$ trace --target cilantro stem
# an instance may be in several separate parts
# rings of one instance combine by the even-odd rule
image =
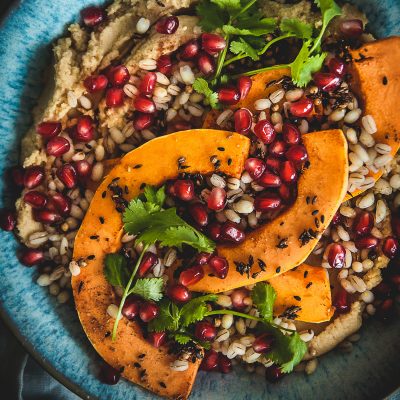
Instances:
[[[291,37],[295,37],[297,35],[293,34],[289,34],[289,33],[285,35],[279,36],[269,41],[263,48],[263,49],[258,52],[259,55],[263,55],[272,45],[280,41]]]
[[[145,245],[136,263],[130,278],[127,285],[126,285],[118,310],[117,316],[114,323],[112,335],[112,340],[114,341],[116,337],[117,330],[120,318],[122,314],[122,309],[127,298],[129,294],[129,292],[135,276],[142,260],[145,253],[149,247],[149,245]]]
[[[278,65],[275,65],[258,69],[256,70],[248,71],[244,73],[232,76],[233,79],[235,79],[241,76],[251,76],[260,73],[268,71],[273,70],[284,68],[290,68],[291,66],[291,64],[282,64]]]
[[[219,55],[218,57],[217,68],[214,78],[215,79],[217,79],[221,73],[223,71],[222,70],[229,46],[230,37],[228,33],[224,36],[225,42],[226,40],[226,45],[224,49]]]
[[[242,8],[240,12],[233,17],[233,20],[237,19],[239,16],[246,12],[247,12],[247,10],[255,4],[258,0],[251,0],[246,6]]]

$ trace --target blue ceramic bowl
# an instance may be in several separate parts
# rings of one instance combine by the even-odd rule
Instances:
[[[3,318],[29,352],[54,376],[69,388],[84,398],[119,399],[152,399],[153,395],[125,381],[121,381],[117,386],[106,386],[96,379],[96,367],[99,359],[84,335],[72,304],[60,306],[45,290],[34,283],[38,273],[34,270],[22,267],[14,255],[19,243],[9,234],[0,231],[0,305]],[[362,338],[351,354],[345,355],[334,352],[322,358],[317,372],[309,377],[296,373],[273,386],[257,375],[252,375],[240,370],[228,375],[199,373],[191,399],[250,399],[343,399],[362,400],[382,398],[392,392],[391,399],[400,398],[399,394],[392,393],[400,384],[399,342],[400,321],[387,326],[374,321],[366,323],[362,330]],[[78,20],[80,9],[95,2],[91,0],[25,0],[13,9],[0,28],[0,92],[3,99],[0,120],[0,171],[3,176],[6,168],[17,163],[20,136],[29,128],[31,111],[42,88],[42,72],[50,62],[50,43],[63,33],[67,24]],[[358,0],[358,4],[367,13],[371,23],[370,29],[379,37],[400,34],[400,0]],[[7,205],[13,195],[0,179],[1,206]]]

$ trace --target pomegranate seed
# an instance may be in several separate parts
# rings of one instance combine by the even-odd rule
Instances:
[[[284,156],[288,146],[287,145],[284,141],[280,140],[275,140],[269,147],[269,153],[273,156],[280,157]]]
[[[218,98],[220,103],[228,105],[233,105],[238,103],[240,99],[240,94],[236,88],[232,87],[227,87],[223,88],[218,89]]]
[[[335,243],[330,246],[328,254],[328,261],[329,265],[333,268],[342,268],[344,267],[345,259],[346,252],[344,247],[340,244]]]
[[[71,210],[71,198],[67,197],[60,193],[56,193],[51,196],[51,200],[54,205],[56,210],[64,217],[69,215]]]
[[[220,239],[221,239],[228,242],[235,243],[240,243],[244,241],[245,237],[245,236],[244,232],[240,229],[238,225],[232,222],[228,221],[221,226],[221,235]]]
[[[184,121],[180,121],[173,124],[173,128],[175,132],[187,130],[192,129],[192,125],[188,122]]]
[[[176,32],[179,26],[179,21],[177,17],[175,16],[167,16],[169,17],[164,17],[158,20],[155,26],[157,32],[163,34],[172,34]]]
[[[298,144],[300,141],[301,134],[298,128],[294,125],[289,123],[284,123],[282,129],[283,139],[287,144],[292,145]]]
[[[390,281],[395,285],[396,285],[397,289],[397,291],[400,291],[400,276],[398,273],[397,275],[393,275],[390,277]]]
[[[257,179],[264,173],[266,166],[263,160],[262,160],[258,158],[248,158],[245,163],[245,168],[246,170],[253,179]]]
[[[269,156],[265,161],[267,169],[268,168],[274,172],[278,173],[280,169],[280,167],[281,161],[277,158]]]
[[[87,90],[89,93],[93,93],[98,92],[105,89],[107,87],[108,83],[108,78],[104,75],[94,75],[89,77],[84,80],[84,85]]]
[[[90,142],[94,137],[94,126],[93,128],[94,123],[93,119],[89,116],[83,116],[78,119],[78,120],[75,132],[74,133],[74,139],[80,142]]]
[[[390,237],[385,238],[382,248],[383,253],[389,258],[392,259],[395,257],[398,252],[399,248],[399,244],[398,240],[394,237],[392,236],[388,236]]]
[[[286,156],[288,160],[290,160],[294,162],[303,162],[308,159],[308,156],[306,148],[302,145],[296,144],[297,145],[293,145],[286,151],[285,156]]]
[[[213,341],[216,336],[217,332],[216,328],[209,322],[207,321],[201,321],[196,324],[195,329],[195,337],[200,340],[209,342]]]
[[[237,82],[237,86],[240,94],[240,100],[242,100],[247,97],[248,94],[252,86],[252,82],[251,78],[244,76],[243,76],[239,78]]]
[[[152,332],[147,335],[146,340],[156,348],[158,348],[160,347],[166,342],[167,336],[166,332]]]
[[[279,196],[277,194],[271,193],[268,193],[257,196],[255,199],[254,205],[256,210],[262,212],[275,210],[279,208],[281,204],[281,200]]]
[[[208,227],[208,234],[212,240],[217,241],[219,241],[221,237],[221,224],[217,222],[212,222]]]
[[[173,186],[173,190],[177,198],[183,201],[192,201],[195,195],[194,188],[194,182],[188,179],[178,179],[180,180],[176,180]]]
[[[208,223],[208,216],[207,207],[204,205],[200,203],[194,203],[189,206],[189,212],[196,224],[202,227],[206,226]]]
[[[215,55],[224,50],[226,46],[226,42],[224,38],[216,34],[208,33],[204,33],[201,35],[202,49],[211,55]]]
[[[148,72],[142,79],[142,80],[139,86],[139,92],[142,94],[147,95],[151,95],[154,91],[157,79],[157,75],[153,72]]]
[[[35,220],[45,224],[56,224],[62,221],[62,217],[58,213],[51,210],[36,210],[34,214]]]
[[[278,190],[279,194],[284,202],[287,204],[291,204],[296,200],[297,196],[297,187],[295,186],[290,186],[286,184],[282,184],[279,188]]]
[[[172,73],[172,64],[171,57],[168,55],[162,55],[157,61],[157,70],[167,76],[170,76]]]
[[[224,209],[226,202],[226,192],[223,188],[214,187],[211,191],[209,198],[207,200],[207,205],[209,209],[216,211],[220,211],[220,210]]]
[[[133,124],[135,129],[137,130],[141,130],[146,129],[152,125],[153,121],[153,117],[151,114],[135,113]]]
[[[400,238],[400,215],[394,215],[392,214],[391,218],[391,222],[392,228],[394,235],[398,238]]]
[[[368,235],[371,231],[374,225],[374,219],[373,214],[367,211],[362,211],[357,217],[353,225],[353,229],[355,233],[359,236],[363,236]]]
[[[138,273],[139,277],[144,277],[147,273],[151,272],[154,267],[158,264],[159,260],[156,254],[155,254],[151,252],[146,252],[143,256],[143,257],[139,266]]]
[[[128,320],[132,320],[136,318],[139,314],[140,302],[136,296],[129,296],[126,300],[123,306],[122,311],[122,315],[126,317]]]
[[[103,364],[100,370],[99,376],[99,380],[104,384],[113,385],[117,384],[120,378],[120,372],[109,365],[107,364]]]
[[[250,293],[248,289],[243,288],[239,288],[234,290],[231,295],[232,304],[235,309],[240,310],[241,310],[247,307],[248,306],[244,303],[244,299],[249,297]]]
[[[179,278],[179,283],[186,287],[194,284],[201,280],[204,276],[204,271],[202,266],[200,265],[195,265],[181,272]]]
[[[195,258],[195,264],[202,265],[204,265],[208,263],[212,255],[211,253],[201,252],[200,253],[199,252]]]
[[[342,220],[342,219],[341,215],[339,211],[337,211],[333,217],[331,222],[333,226],[336,226],[340,224]]]
[[[274,340],[272,335],[267,333],[266,333],[256,337],[256,338],[252,345],[254,351],[258,353],[265,353],[269,352],[272,348],[273,342]]]
[[[255,125],[254,130],[255,135],[260,139],[263,143],[268,144],[272,143],[275,138],[276,134],[276,133],[272,124],[267,120],[261,120]]]
[[[81,14],[84,24],[89,27],[94,27],[104,21],[105,17],[105,13],[104,10],[98,7],[93,6],[91,7],[85,8],[85,9],[81,11]]]
[[[62,127],[61,123],[57,122],[41,122],[36,128],[36,132],[42,136],[46,139],[48,139],[52,138],[56,136],[61,132],[62,128]]]
[[[280,187],[282,183],[280,177],[277,175],[269,171],[266,171],[257,181],[258,184],[264,187],[269,187],[271,188],[276,187]]]
[[[363,32],[364,28],[363,27],[363,23],[361,20],[357,19],[348,19],[350,20],[345,20],[340,22],[339,27],[340,32],[345,36],[348,37],[356,37],[360,36]]]
[[[139,311],[139,316],[142,321],[147,323],[157,317],[159,310],[158,306],[154,303],[150,302],[144,302],[140,304]]]
[[[290,104],[290,111],[294,117],[305,117],[309,115],[310,115],[313,110],[313,103],[312,99],[304,98],[298,101]]]
[[[41,209],[45,207],[47,203],[47,198],[43,193],[36,191],[30,191],[24,194],[24,201],[36,209]]]
[[[348,293],[345,289],[341,287],[335,297],[333,304],[335,307],[337,312],[340,313],[345,313],[349,311],[349,302]]]
[[[106,95],[106,103],[107,107],[111,108],[115,108],[120,107],[124,104],[124,93],[123,89],[119,88],[111,88],[107,90]]]
[[[221,279],[225,279],[227,275],[229,268],[229,266],[227,261],[224,257],[216,256],[212,256],[208,263],[209,265],[212,269],[215,274]]]
[[[88,177],[91,173],[92,167],[90,163],[86,160],[79,160],[81,161],[77,161],[74,163],[74,167],[76,171],[78,176],[83,179]]]
[[[327,65],[330,72],[333,73],[339,77],[343,77],[345,75],[346,69],[344,62],[341,59],[334,57],[329,60]]]
[[[47,154],[51,156],[59,157],[66,153],[70,150],[70,142],[66,139],[63,137],[59,136],[52,139],[47,143],[46,148]]]
[[[215,71],[215,67],[216,67],[214,58],[208,54],[204,52],[200,52],[200,55],[198,56],[197,63],[199,69],[205,76],[212,75]]]
[[[293,162],[291,161],[284,161],[281,165],[280,172],[280,176],[283,181],[287,183],[292,183],[296,181],[297,179],[297,174],[295,166]]]
[[[24,186],[24,170],[22,167],[16,166],[17,167],[12,167],[10,170],[10,174],[12,181],[16,186],[20,187]]]
[[[384,321],[385,321],[394,317],[395,315],[395,310],[394,303],[393,299],[386,299],[378,306],[377,310],[377,314],[380,319]]]
[[[379,240],[376,238],[370,235],[369,236],[365,236],[355,240],[355,244],[357,248],[357,249],[361,250],[362,249],[371,249],[377,247]]]
[[[0,213],[0,228],[5,231],[11,231],[15,228],[16,224],[16,216],[14,211],[2,209]]]
[[[236,111],[234,115],[234,120],[235,128],[236,132],[243,134],[247,134],[250,130],[252,125],[252,115],[250,111],[249,110],[245,108],[241,108]]]
[[[71,189],[75,187],[77,183],[77,176],[75,168],[71,164],[67,163],[66,163],[57,170],[56,174],[57,176],[64,185],[69,189]]]
[[[134,106],[137,111],[148,114],[154,114],[156,110],[156,108],[155,104],[153,100],[141,95],[140,95],[135,99],[134,104]]]
[[[114,67],[107,73],[109,81],[112,86],[120,87],[124,86],[128,82],[130,78],[130,74],[127,68],[123,65],[119,65]]]
[[[218,366],[219,357],[217,352],[215,350],[211,349],[206,352],[201,363],[200,368],[201,369],[209,372],[215,370]]]
[[[266,369],[266,378],[269,382],[274,383],[278,381],[283,378],[284,374],[279,366],[275,365],[272,365]]]
[[[387,298],[392,296],[392,290],[391,286],[387,283],[385,282],[381,282],[374,288],[374,292],[376,296],[380,299],[382,299]]]
[[[232,361],[226,356],[221,353],[219,353],[218,360],[218,365],[219,371],[225,374],[232,372]]]
[[[43,167],[37,166],[31,166],[25,170],[24,179],[24,186],[28,189],[32,189],[38,186],[43,182],[44,178],[44,171]]]
[[[180,59],[187,61],[192,59],[196,57],[198,55],[200,47],[198,42],[197,39],[193,39],[181,46],[180,52],[179,50]]]
[[[168,297],[173,301],[175,302],[182,303],[189,301],[191,298],[191,294],[187,287],[181,284],[175,284],[173,285],[168,287],[167,292]]]
[[[44,254],[42,250],[36,249],[30,249],[26,248],[21,254],[20,259],[21,263],[25,265],[26,266],[31,266],[39,264],[44,260]]]
[[[339,77],[332,73],[328,73],[318,72],[318,73],[314,74],[313,79],[317,87],[326,92],[330,92],[334,90],[339,87],[341,83],[341,79]]]

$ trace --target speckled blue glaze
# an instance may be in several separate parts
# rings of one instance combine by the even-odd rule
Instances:
[[[114,387],[101,384],[95,377],[98,357],[88,342],[82,330],[72,305],[59,306],[46,290],[33,283],[36,278],[36,270],[22,267],[14,256],[18,245],[12,236],[0,231],[0,302],[2,316],[27,348],[56,378],[84,398],[118,399],[151,399],[155,397],[124,380]],[[386,327],[374,320],[365,324],[362,331],[362,338],[351,354],[345,356],[332,353],[321,359],[319,368],[313,376],[292,375],[275,385],[267,384],[261,377],[240,371],[227,375],[199,373],[191,399],[195,400],[206,399],[215,400],[238,399],[343,399],[362,400],[383,398],[400,385],[399,341],[400,321]],[[77,20],[81,8],[97,1],[85,0],[24,0],[10,14],[0,29],[0,90],[2,101],[0,120],[0,171],[3,176],[7,167],[16,163],[19,139],[29,126],[31,111],[42,88],[42,72],[50,61],[50,43],[64,32],[66,24]],[[371,30],[380,37],[400,33],[400,0],[358,0],[358,4],[368,15],[371,21]],[[0,178],[1,207],[6,205],[12,196]],[[400,399],[399,392],[391,395],[391,399]]]

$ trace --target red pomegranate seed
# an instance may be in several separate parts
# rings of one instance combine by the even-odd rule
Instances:
[[[77,183],[77,175],[75,169],[72,165],[67,163],[60,167],[56,172],[57,176],[64,185],[69,189],[71,189],[75,187]]]
[[[199,52],[200,46],[197,39],[193,39],[182,45],[179,51],[180,59],[187,61],[192,59],[196,57],[197,56]]]
[[[399,244],[398,240],[394,237],[390,236],[386,238],[385,239],[383,243],[382,250],[385,255],[386,256],[391,259],[393,259],[398,253],[399,248]]]
[[[42,193],[38,191],[30,191],[25,193],[24,197],[24,201],[31,206],[36,209],[40,209],[44,208],[47,204],[47,196]]]
[[[139,311],[139,316],[142,321],[147,323],[157,317],[159,310],[158,306],[154,303],[150,302],[144,302],[140,304]]]
[[[142,94],[147,95],[151,95],[154,91],[157,79],[157,75],[153,72],[148,72],[142,79],[142,80],[139,86],[139,92]]]
[[[223,209],[224,209],[226,202],[226,192],[223,188],[214,187],[211,191],[211,192],[207,200],[207,204],[208,208],[215,211],[219,211]]]
[[[302,162],[303,162],[308,159],[308,156],[306,148],[302,145],[298,144],[288,147],[290,148],[286,151],[285,155],[287,159],[297,163]]]
[[[66,139],[63,137],[60,136],[53,138],[47,143],[46,148],[47,154],[51,156],[59,157],[66,153],[70,150],[70,142]]]
[[[51,200],[55,207],[58,212],[64,217],[69,215],[71,210],[71,198],[67,197],[60,193],[56,193],[51,196]]]
[[[176,32],[179,26],[179,19],[175,16],[167,16],[169,17],[164,17],[159,19],[156,24],[155,27],[157,32],[163,34],[172,34]]]
[[[202,266],[200,265],[195,265],[181,272],[179,278],[179,283],[187,287],[196,283],[201,280],[204,276],[204,271]]]
[[[20,187],[24,186],[24,170],[22,167],[16,166],[17,167],[12,167],[10,170],[10,174],[12,181],[16,186]]]
[[[24,186],[28,189],[32,189],[38,186],[43,182],[44,178],[44,171],[43,167],[37,166],[31,166],[25,170],[24,179]]]
[[[226,356],[221,353],[217,353],[219,354],[218,359],[218,367],[220,372],[226,374],[232,372],[232,361]]]
[[[328,253],[328,261],[329,265],[333,268],[343,268],[345,263],[345,258],[346,252],[344,246],[340,244],[334,243],[335,244],[331,244]]]
[[[377,247],[379,240],[373,236],[369,235],[357,239],[355,240],[355,244],[357,248],[357,249],[361,250],[362,249],[371,249]]]
[[[214,350],[213,349],[206,351],[206,353],[205,353],[202,361],[200,367],[201,370],[207,371],[209,372],[217,369],[218,365],[219,358],[218,353]]]
[[[264,212],[269,211],[273,211],[279,208],[281,204],[281,200],[279,196],[277,194],[271,193],[268,193],[257,196],[255,199],[254,205],[256,210],[259,211]]]
[[[21,254],[20,259],[21,263],[25,265],[26,266],[31,266],[40,264],[44,259],[44,254],[42,250],[36,249],[31,249],[25,248]]]
[[[290,104],[290,111],[294,117],[306,117],[312,113],[313,109],[313,103],[312,99],[304,98],[298,101]]]
[[[191,294],[187,287],[181,284],[175,284],[173,285],[168,287],[167,292],[168,297],[173,301],[175,302],[182,303],[189,301],[191,298]]]
[[[266,166],[263,160],[262,160],[258,158],[248,158],[245,162],[245,168],[246,170],[253,179],[257,179],[264,173]]]
[[[293,162],[291,161],[284,161],[281,165],[280,172],[280,176],[283,181],[287,183],[292,183],[296,181],[297,179],[297,174],[295,166]]]
[[[288,146],[287,145],[284,141],[280,140],[275,140],[269,147],[269,153],[273,156],[277,157],[281,157],[284,156]]]
[[[155,104],[153,100],[141,95],[137,96],[134,102],[134,106],[137,111],[148,114],[154,114],[156,110],[156,108]]]
[[[195,337],[200,340],[209,342],[213,341],[216,336],[217,332],[216,328],[209,322],[207,321],[200,321],[202,322],[198,322],[195,326]]]
[[[109,365],[107,364],[103,364],[100,370],[99,376],[99,380],[103,383],[109,385],[113,385],[117,384],[120,378],[120,372]]]
[[[98,92],[105,89],[107,87],[108,83],[108,78],[104,75],[94,75],[89,77],[84,80],[84,85],[87,90],[89,93],[93,93]]]
[[[281,161],[277,158],[270,156],[265,160],[266,166],[266,167],[270,169],[272,171],[278,173],[280,169],[280,167]]]
[[[50,210],[35,210],[34,214],[35,220],[45,224],[56,224],[62,221],[62,217],[57,212]]]
[[[183,201],[190,201],[194,199],[195,194],[194,189],[194,182],[188,179],[179,179],[175,181],[173,188],[174,193],[177,198]]]
[[[297,196],[297,187],[292,185],[282,184],[279,188],[278,190],[279,194],[284,202],[287,204],[291,204],[296,200]]]
[[[2,209],[0,213],[0,228],[5,231],[11,231],[15,228],[16,224],[16,215],[14,211]]]
[[[225,88],[220,88],[218,91],[218,98],[220,103],[227,105],[234,105],[238,103],[240,99],[240,94],[236,88],[232,87],[223,87]]]
[[[356,218],[352,228],[355,233],[359,236],[363,236],[368,235],[371,231],[374,225],[374,218],[373,214],[367,211],[362,211]]]
[[[346,70],[345,63],[340,59],[336,57],[334,57],[329,60],[327,65],[330,72],[333,73],[339,77],[343,77],[345,74]]]
[[[83,179],[88,177],[89,176],[90,176],[92,168],[91,164],[86,160],[79,160],[74,163],[74,167],[76,171],[78,176]]]
[[[399,209],[397,212],[399,215],[393,214],[392,214],[391,218],[391,222],[392,228],[394,235],[398,238],[400,238],[400,216]]]
[[[345,20],[340,22],[339,27],[340,32],[345,36],[348,37],[356,37],[360,36],[363,32],[364,29],[362,20],[356,19],[348,19],[350,20]]]
[[[385,282],[381,282],[373,289],[375,294],[378,297],[376,298],[382,299],[387,298],[392,296],[392,290],[391,286],[387,283]]]
[[[152,125],[153,121],[153,115],[149,114],[139,113],[135,113],[133,124],[135,129],[137,130],[141,130],[146,129]]]
[[[124,104],[124,93],[123,89],[119,88],[111,88],[107,90],[106,95],[106,103],[107,107],[111,108],[115,108],[120,107]]]
[[[331,73],[317,72],[319,73],[314,74],[313,78],[314,82],[319,89],[326,92],[330,92],[334,90],[339,87],[341,83],[341,79],[337,76],[335,74]]]
[[[235,309],[240,310],[241,310],[247,307],[248,306],[244,303],[244,299],[249,297],[250,293],[248,289],[244,288],[240,288],[234,290],[231,295],[232,304]]]
[[[291,145],[298,144],[300,141],[301,134],[298,128],[294,125],[290,123],[284,123],[282,129],[283,140],[288,144]]]
[[[93,128],[94,123],[93,119],[89,116],[83,116],[78,119],[78,120],[75,133],[74,134],[74,139],[81,142],[90,142],[94,137],[94,126]]]
[[[215,71],[215,67],[216,67],[214,58],[208,54],[204,52],[200,52],[200,53],[197,59],[197,64],[199,69],[202,73],[203,74],[207,76],[212,75]]]
[[[120,87],[124,86],[128,82],[130,78],[130,74],[127,68],[123,65],[119,65],[114,67],[108,72],[108,78],[111,85],[114,86]]]
[[[266,369],[266,378],[269,382],[274,383],[278,381],[284,377],[284,374],[279,366],[275,365],[272,365]]]
[[[203,265],[207,264],[212,256],[212,254],[211,253],[201,252],[200,253],[199,252],[195,258],[195,264],[202,265]]]
[[[258,353],[265,353],[269,352],[272,348],[273,343],[274,339],[272,335],[267,333],[266,333],[256,337],[256,338],[252,345],[254,351]]]
[[[202,49],[211,55],[215,55],[224,50],[226,46],[226,42],[224,38],[219,35],[211,33],[204,33],[201,35]]]
[[[221,226],[221,232],[220,241],[221,239],[224,241],[232,243],[240,243],[244,241],[245,237],[245,233],[240,229],[238,225],[232,222],[228,221]]]
[[[104,21],[105,17],[105,13],[104,10],[99,7],[92,6],[84,9],[81,12],[81,14],[84,24],[89,27],[94,27]]]
[[[276,136],[276,133],[273,126],[270,121],[266,120],[261,120],[255,125],[254,130],[255,135],[260,139],[263,143],[268,144],[272,143]]]
[[[157,61],[157,70],[167,76],[170,76],[172,73],[172,64],[171,57],[168,55],[162,55]]]
[[[280,187],[282,183],[282,182],[279,176],[267,170],[257,181],[258,184],[264,187],[269,188]]]
[[[173,127],[175,132],[187,130],[192,129],[192,125],[188,122],[184,121],[180,121],[175,123],[174,123]]]
[[[52,138],[56,136],[61,132],[62,128],[62,127],[61,123],[57,122],[41,122],[36,128],[36,132],[42,136],[46,139],[48,139]]]
[[[198,203],[194,203],[189,206],[189,212],[196,224],[202,227],[206,226],[208,223],[208,215],[207,208],[204,204]]]
[[[242,108],[240,109],[239,109],[235,112],[234,117],[235,131],[241,134],[246,134],[250,131],[252,124],[252,116],[251,112],[247,109],[246,108]]]
[[[148,273],[152,271],[154,267],[158,264],[159,260],[157,255],[151,252],[146,252],[143,256],[143,257],[139,266],[138,273],[139,277],[143,277]]]
[[[340,313],[345,313],[349,311],[349,302],[348,293],[345,289],[341,287],[336,295],[334,299],[333,305],[335,306],[337,312]]]
[[[237,82],[237,86],[240,94],[240,100],[242,100],[247,97],[248,94],[252,86],[252,82],[251,78],[244,76],[243,76],[239,78]]]
[[[156,348],[158,348],[165,344],[167,337],[167,336],[166,332],[162,331],[164,332],[151,332],[147,335],[146,340]]]
[[[333,226],[336,226],[341,223],[342,219],[341,215],[339,211],[337,211],[333,217],[331,222]]]
[[[221,224],[217,222],[212,222],[208,227],[208,234],[211,239],[215,241],[219,241],[221,238]]]
[[[386,299],[378,306],[377,311],[377,315],[380,319],[385,321],[393,318],[396,314],[395,312],[394,301],[393,299]]]
[[[122,315],[128,319],[128,320],[132,320],[136,318],[139,314],[140,302],[137,297],[133,296],[129,296],[126,300],[123,306],[122,311]]]
[[[212,269],[215,274],[216,275],[221,279],[225,279],[227,275],[229,268],[229,266],[227,261],[224,257],[216,256],[212,256],[208,263],[209,265]]]

